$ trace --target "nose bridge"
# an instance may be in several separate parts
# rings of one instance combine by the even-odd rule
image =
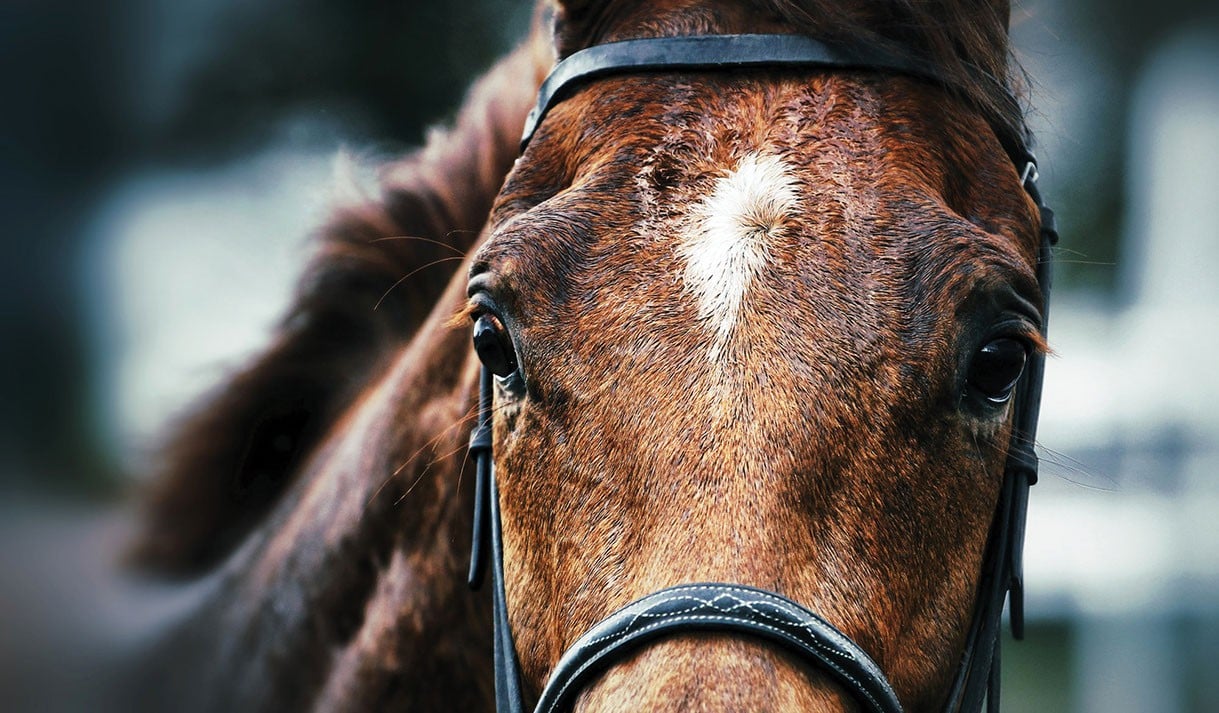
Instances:
[[[636,597],[676,584],[713,581],[739,583],[774,589],[790,569],[788,560],[794,553],[806,551],[802,544],[807,527],[793,521],[791,508],[783,505],[788,498],[781,484],[790,477],[774,458],[731,448],[716,447],[691,454],[688,467],[653,474],[646,510],[650,511],[641,524],[638,568],[632,580]]]

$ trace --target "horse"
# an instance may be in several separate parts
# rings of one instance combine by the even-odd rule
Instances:
[[[337,211],[318,234],[316,253],[271,344],[178,423],[165,448],[128,561],[135,569],[192,595],[142,646],[128,708],[195,710],[525,710],[802,710],[977,710],[985,697],[996,705],[998,623],[1008,591],[1017,623],[1024,498],[1036,475],[1032,443],[1044,336],[1052,217],[1039,197],[1008,39],[1008,0],[909,2],[890,0],[541,0],[528,37],[472,86],[452,126],[380,173],[380,194]]]

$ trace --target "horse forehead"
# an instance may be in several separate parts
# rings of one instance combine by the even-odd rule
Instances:
[[[555,315],[573,299],[605,318],[614,310],[582,295],[628,294],[637,298],[624,310],[645,309],[663,302],[667,314],[697,314],[684,336],[701,338],[710,361],[722,360],[744,336],[756,343],[774,334],[756,307],[783,305],[817,318],[805,323],[855,334],[855,345],[875,338],[877,323],[919,318],[910,302],[931,299],[943,301],[946,310],[967,286],[960,279],[950,284],[953,294],[932,295],[901,287],[906,283],[929,288],[939,282],[909,279],[931,265],[938,272],[969,256],[957,243],[992,244],[997,255],[1012,252],[1001,235],[988,235],[946,205],[937,187],[955,163],[908,125],[924,118],[906,101],[901,111],[888,111],[872,86],[847,77],[802,83],[747,83],[709,88],[644,86],[636,98],[643,104],[677,98],[686,102],[667,112],[608,113],[623,100],[612,81],[555,108],[550,129],[538,137],[508,195],[524,195],[555,178],[536,169],[565,165],[570,179],[537,208],[517,215],[507,237],[523,279]],[[558,152],[567,154],[564,160],[529,161]],[[969,210],[1008,212],[980,202]],[[613,322],[637,326],[625,312]],[[910,89],[897,83],[884,91]]]
[[[489,262],[497,262],[519,289],[530,291],[533,300],[584,301],[583,295],[608,289],[691,307],[713,334],[712,352],[720,352],[743,318],[750,298],[764,292],[796,291],[833,302],[850,299],[846,293],[866,287],[861,273],[848,280],[845,272],[871,269],[869,255],[888,248],[866,228],[878,214],[887,211],[874,188],[886,167],[845,166],[822,155],[815,161],[802,161],[788,145],[766,144],[745,146],[720,145],[714,156],[704,153],[697,160],[682,152],[660,154],[640,162],[605,162],[577,183],[541,204],[504,222],[485,254]],[[901,223],[897,232],[910,233],[920,230],[907,217],[891,215],[888,224]]]
[[[766,291],[789,291],[792,277],[801,271],[790,263],[807,260],[798,248],[801,231],[808,229],[803,217],[808,213],[796,169],[780,156],[761,151],[748,151],[721,172],[694,203],[675,232],[683,296],[694,302],[699,320],[707,329],[707,356],[710,363],[720,362],[731,350],[749,316],[746,303],[765,298]]]
[[[875,198],[856,195],[865,172],[848,180],[842,171],[802,162],[782,145],[727,147],[723,155],[680,164],[677,174],[657,181],[657,163],[620,164],[564,195],[533,218],[523,216],[511,241],[517,243],[515,267],[523,270],[517,283],[534,288],[535,311],[559,316],[546,322],[565,335],[573,322],[602,325],[595,333],[579,337],[584,348],[625,338],[614,327],[621,327],[637,350],[631,357],[647,360],[649,354],[663,361],[680,352],[696,357],[689,366],[740,364],[747,355],[771,359],[769,370],[780,369],[780,362],[812,360],[819,350],[881,338],[879,323],[896,308],[894,299],[872,300],[878,273],[889,269],[893,256],[876,257],[887,250],[865,227],[879,209]],[[555,229],[540,237],[534,228],[555,222],[555,213],[567,211],[581,227],[578,240],[554,240]],[[566,283],[563,289],[543,288],[540,283],[553,278]],[[836,339],[817,339],[815,333],[834,330]],[[804,326],[791,335],[785,317]],[[554,265],[570,266],[563,274],[551,274]],[[800,339],[810,343],[792,349]]]

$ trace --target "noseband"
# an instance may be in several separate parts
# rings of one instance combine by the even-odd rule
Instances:
[[[824,619],[780,594],[736,584],[680,584],[633,601],[592,627],[560,659],[541,694],[535,713],[556,713],[571,707],[582,688],[614,663],[656,639],[694,631],[727,632],[775,642],[830,677],[856,700],[862,710],[877,713],[901,713],[902,708],[884,673],[857,644]],[[1040,353],[1031,354],[1015,396],[1016,410],[1000,496],[990,530],[973,618],[945,711],[998,711],[1000,626],[1005,597],[1009,598],[1009,615],[1014,638],[1023,638],[1023,589],[1022,556],[1029,487],[1037,481],[1038,460],[1033,448],[1040,402],[1044,360]],[[868,69],[903,74],[945,85],[932,69],[912,60],[863,51],[848,52],[799,35],[716,35],[634,40],[595,46],[576,53],[559,63],[540,88],[538,102],[526,121],[521,149],[529,142],[549,109],[578,85],[609,75],[683,70],[724,71],[747,69]],[[479,587],[489,558],[493,590],[495,691],[498,712],[523,713],[524,705],[518,659],[510,627],[505,593],[502,530],[492,451],[492,376],[484,367],[480,379],[479,418],[469,446],[476,461],[476,489],[470,586]],[[1021,176],[1023,186],[1041,213],[1041,239],[1036,274],[1043,296],[1043,333],[1048,316],[1051,248],[1058,241],[1054,217],[1038,192],[1036,163],[1024,137],[1000,137]]]

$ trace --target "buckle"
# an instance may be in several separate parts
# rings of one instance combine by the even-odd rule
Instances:
[[[1021,174],[1021,184],[1026,187],[1031,183],[1036,183],[1039,178],[1039,174],[1035,160],[1029,159],[1031,160],[1027,161]]]

